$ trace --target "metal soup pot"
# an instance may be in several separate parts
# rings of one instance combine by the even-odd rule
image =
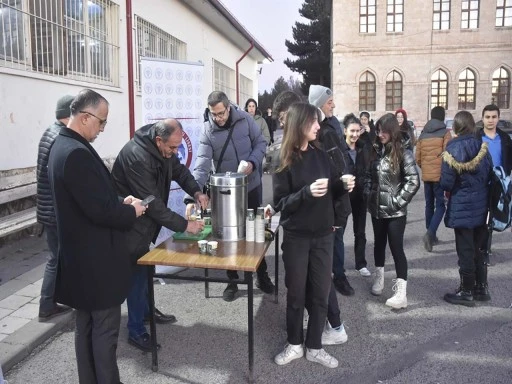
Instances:
[[[210,186],[212,218],[212,232],[215,238],[225,241],[237,241],[245,238],[245,217],[247,209],[247,176],[242,173],[235,173],[227,172],[223,173],[214,174],[210,176]]]

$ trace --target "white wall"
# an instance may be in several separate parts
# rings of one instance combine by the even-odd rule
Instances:
[[[128,86],[127,79],[125,2],[119,0],[119,14],[120,66],[120,87],[110,87],[21,71],[0,67],[0,171],[36,166],[38,143],[43,132],[55,119],[55,103],[63,94],[74,94],[86,87],[92,88],[104,96],[111,103],[106,129],[93,144],[102,158],[114,157],[129,139]],[[205,66],[204,86],[206,107],[206,96],[213,90],[212,67],[212,57],[235,70],[235,64],[244,52],[235,46],[195,14],[177,0],[133,0],[133,12],[183,41],[187,43],[187,61],[202,61]],[[247,55],[239,65],[240,73],[253,80],[255,95],[257,96],[257,62]],[[135,130],[142,125],[141,110],[141,97],[136,92],[135,103]]]

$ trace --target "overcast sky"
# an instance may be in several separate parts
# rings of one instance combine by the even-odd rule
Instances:
[[[304,0],[220,0],[225,6],[239,21],[259,42],[270,54],[275,61],[269,64],[264,64],[262,72],[259,76],[259,92],[270,91],[277,79],[282,75],[286,80],[291,76],[297,78],[298,74],[290,71],[283,61],[287,58],[293,59],[294,57],[290,55],[285,45],[285,39],[293,40],[292,33],[292,26],[301,18],[298,12]]]

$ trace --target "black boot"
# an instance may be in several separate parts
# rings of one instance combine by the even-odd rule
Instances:
[[[452,304],[468,306],[469,307],[475,307],[475,302],[473,296],[472,290],[474,286],[475,281],[475,277],[472,275],[466,275],[460,274],[461,281],[458,290],[454,293],[448,293],[444,295],[444,300]]]
[[[474,295],[473,293],[474,300],[481,301],[490,301],[491,297],[489,293],[487,279],[487,274],[488,266],[486,262],[484,257],[480,258],[482,259],[476,261],[476,279],[474,289]]]

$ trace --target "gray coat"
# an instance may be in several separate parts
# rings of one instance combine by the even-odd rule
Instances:
[[[215,124],[210,117],[209,121],[204,123],[204,127],[201,133],[193,175],[201,188],[206,184],[209,173],[212,168],[212,160],[216,173],[223,173],[228,171],[236,172],[240,161],[244,160],[253,163],[254,169],[248,178],[248,185],[247,190],[250,191],[261,185],[261,177],[258,170],[261,166],[266,148],[266,142],[260,128],[255,122],[252,116],[244,111],[239,110],[233,105],[231,105],[230,113],[231,127],[234,129],[229,143],[224,154],[220,169],[218,169],[218,162],[223,147],[228,136],[229,130],[225,127],[220,127]]]
[[[412,151],[405,149],[399,169],[393,170],[391,166],[390,152],[390,148],[386,147],[383,155],[381,151],[382,145],[377,145],[373,147],[377,152],[377,159],[373,161],[371,165],[365,181],[365,191],[368,197],[368,210],[372,217],[379,219],[400,217],[407,214],[407,206],[420,187],[420,181],[418,172]]]

